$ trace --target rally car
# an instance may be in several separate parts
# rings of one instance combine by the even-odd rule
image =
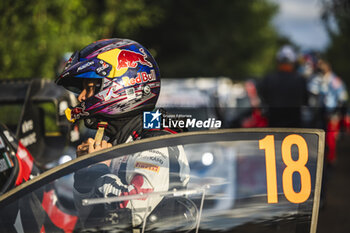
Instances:
[[[49,230],[67,230],[71,229],[70,225],[75,225],[77,220],[76,216],[70,214],[61,203],[64,202],[64,196],[61,197],[61,202],[53,202],[59,197],[57,190],[54,186],[47,186],[46,188],[37,190],[31,195],[32,199],[28,203],[18,202],[13,203],[2,211],[0,223],[3,232],[23,232],[20,228],[16,227],[10,230],[4,221],[21,221],[18,214],[21,209],[25,214],[26,217],[33,218],[39,212],[45,216],[41,219],[51,226],[56,226],[46,229]],[[29,151],[21,142],[17,140],[15,136],[6,125],[0,123],[0,150],[1,154],[0,161],[0,196],[18,186],[25,183],[34,178],[40,176],[40,169],[37,167],[32,155]],[[35,228],[35,224],[26,226],[26,231],[31,232],[35,231],[38,232],[40,230]]]
[[[20,142],[18,142],[16,138],[6,126],[0,123],[0,149],[1,153],[0,164],[0,172],[1,178],[0,185],[1,187],[0,194],[2,194],[25,182],[38,175],[39,175],[39,171],[35,164],[32,156],[25,146]]]
[[[162,78],[162,89],[157,104],[157,108],[164,108],[168,111],[199,119],[211,119],[220,120],[222,124],[220,128],[242,128],[263,127],[267,127],[267,120],[263,115],[261,108],[261,103],[254,80],[238,81],[234,81],[227,77],[197,77],[193,78]],[[201,130],[196,127],[195,130]]]
[[[75,148],[81,141],[81,136],[83,128],[78,125],[72,126],[65,118],[64,110],[69,106],[73,106],[77,103],[76,96],[63,88],[58,86],[51,80],[39,79],[33,79],[11,80],[2,79],[0,82],[0,121],[8,127],[11,132],[15,134],[17,139],[27,148],[34,158],[36,163],[40,170],[46,170],[58,164],[61,157],[65,155],[75,159]]]
[[[260,128],[258,129],[228,129],[187,132],[144,139],[110,148],[105,150],[89,154],[67,162],[49,170],[18,186],[0,195],[0,226],[3,232],[173,232],[304,232],[316,233],[323,161],[324,132],[320,130],[302,129],[274,129]],[[71,200],[52,194],[61,187],[56,185],[79,170],[102,161],[157,148],[177,145],[183,145],[190,164],[190,181],[186,189],[175,189],[162,192],[143,193],[126,196],[83,199],[79,205],[86,206],[106,206],[127,200],[140,199],[146,201],[155,196],[164,198],[154,210],[146,214],[143,223],[137,226],[120,223],[129,216],[118,208],[109,216],[94,216],[96,221],[92,221],[88,228],[81,224],[81,217],[78,213],[74,197]],[[203,167],[213,167],[213,169],[203,169]]]

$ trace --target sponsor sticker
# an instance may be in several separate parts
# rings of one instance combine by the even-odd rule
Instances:
[[[125,90],[126,91],[126,95],[128,99],[135,99],[136,98],[135,89],[132,87]]]
[[[37,137],[35,132],[33,132],[21,139],[20,140],[21,143],[26,147],[27,147],[37,142]]]
[[[153,164],[142,162],[136,162],[135,167],[136,168],[144,169],[149,170],[155,172],[157,172],[158,174],[160,167],[158,166]]]
[[[94,61],[89,61],[91,62],[88,62],[77,68],[77,72],[79,72],[79,71],[87,68],[88,67],[92,66],[94,63]]]
[[[14,140],[14,139],[11,135],[9,131],[6,130],[3,132],[6,137],[7,138],[9,142],[13,142]]]
[[[162,159],[158,157],[153,156],[149,156],[148,158],[147,156],[147,159],[152,160],[154,162],[158,163],[162,165],[164,163]],[[156,153],[156,151],[154,150],[151,152]],[[161,153],[160,151],[159,153]],[[164,156],[163,154],[162,156]]]
[[[107,76],[108,72],[109,74],[110,68],[109,70],[110,66],[110,65],[105,62],[101,60],[99,63],[101,65],[97,68],[96,69],[96,73],[103,76]]]
[[[2,172],[8,169],[9,168],[5,160],[6,159],[0,159],[0,172]]]
[[[1,137],[0,138],[0,149],[5,147],[5,143],[3,141]]]
[[[0,172],[4,171],[12,167],[13,167],[13,162],[12,162],[8,153],[9,152],[4,152],[3,154],[3,158],[0,159]]]
[[[25,121],[24,121],[21,126],[22,132],[23,133],[27,133],[28,131],[32,131],[34,128],[34,123],[32,119],[30,119]]]

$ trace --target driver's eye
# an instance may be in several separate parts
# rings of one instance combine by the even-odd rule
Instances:
[[[98,92],[100,88],[100,81],[102,80],[96,79],[85,79],[83,82],[83,89],[84,89],[89,92],[93,92],[93,94],[97,94],[95,93]]]
[[[95,82],[91,80],[84,80],[83,83],[83,88],[89,89],[95,87]]]

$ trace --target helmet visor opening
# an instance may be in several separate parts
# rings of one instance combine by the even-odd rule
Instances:
[[[93,81],[95,82],[94,87],[95,85],[95,89],[94,94],[95,94],[101,91],[102,81],[102,79],[84,78],[74,78],[72,79],[68,78],[66,79],[62,79],[59,85],[61,85],[67,89],[68,90],[76,94],[80,94],[84,89],[84,82],[89,81]]]

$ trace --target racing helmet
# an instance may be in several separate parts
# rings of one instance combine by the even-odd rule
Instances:
[[[86,99],[75,107],[66,109],[65,113],[69,121],[73,122],[80,119],[101,118],[117,118],[134,114],[135,112],[154,109],[156,103],[160,92],[160,72],[156,62],[148,50],[138,43],[128,39],[111,38],[97,41],[72,54],[63,71],[56,80],[56,83],[77,94],[81,93],[83,89],[83,80],[88,79],[97,80],[94,95]]]

